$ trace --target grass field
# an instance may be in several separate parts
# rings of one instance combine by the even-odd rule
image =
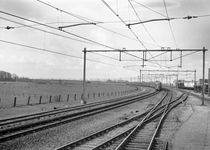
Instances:
[[[0,82],[0,108],[4,108],[18,106],[33,105],[41,103],[47,103],[52,102],[52,103],[56,102],[73,101],[81,100],[83,89],[83,85],[81,81],[71,81],[59,83],[60,82],[51,82],[47,81],[49,82]],[[136,88],[134,87],[128,86],[124,83],[116,83],[96,82],[87,82],[86,85],[86,97],[87,99],[91,99],[101,97],[108,97],[120,95],[124,94],[126,90],[126,92],[130,92]],[[16,102],[14,102],[15,100],[16,98]]]

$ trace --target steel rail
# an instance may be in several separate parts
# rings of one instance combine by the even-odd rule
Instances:
[[[170,107],[171,108],[165,109],[165,110],[156,129],[151,140],[147,150],[152,150],[155,139],[156,136],[162,125],[164,120],[170,111],[175,107],[184,101],[188,98],[189,93],[187,94],[186,95],[182,101],[176,103]]]
[[[88,106],[74,107],[68,109],[62,110],[58,112],[57,111],[55,112],[49,112],[51,113],[46,112],[45,114],[38,115],[40,114],[35,114],[34,116],[30,116],[29,118],[22,116],[21,115],[21,119],[13,120],[12,120],[8,122],[4,122],[0,123],[0,125],[7,125],[12,126],[9,124],[16,123],[22,121],[27,121],[31,119],[35,119],[48,116],[51,115],[57,115],[58,113],[62,113],[69,112],[77,110],[77,112],[80,108],[82,111],[80,112],[84,112],[84,109],[89,109],[94,106],[102,106],[102,104],[109,104],[109,105],[113,103],[117,103],[116,104],[120,102],[121,101],[125,101],[129,98],[131,98],[131,96],[133,96],[134,99],[135,97],[136,96],[143,96],[148,93],[150,92],[148,91],[149,92],[141,93],[141,95],[135,95],[131,95],[126,97],[122,97],[117,99],[112,99],[111,101],[107,100],[109,101],[104,101],[100,103],[96,102],[98,103],[93,103],[93,104]],[[67,117],[71,115],[76,115],[80,113],[78,112],[78,113],[71,114],[60,116],[59,117],[58,115],[59,119],[63,117]],[[5,130],[0,130],[2,134],[2,132]],[[56,119],[56,118],[57,117],[53,118]],[[49,121],[49,118],[48,119]]]
[[[135,116],[128,120],[122,122],[122,124],[120,123],[119,125],[119,123],[115,125],[110,127],[110,130],[109,127],[96,133],[90,135],[73,142],[60,147],[55,150],[63,150],[72,149],[76,148],[76,150],[78,146],[82,145],[87,142],[92,140],[93,139],[108,133],[109,131],[114,130],[116,129],[114,128],[121,128],[124,124],[128,123],[133,120],[137,120],[138,118],[139,117],[143,117],[143,115],[149,115],[148,113],[153,110],[154,107],[156,107],[162,103],[164,98],[168,95],[166,94],[160,101],[159,103],[158,103],[152,108],[146,111],[142,114],[139,115],[139,116]],[[118,139],[127,135],[135,128],[133,127],[129,127],[131,128],[127,130],[122,133],[119,134],[114,137],[113,138],[108,140],[93,148],[91,148],[89,147],[88,149],[93,149],[91,150],[98,149],[102,149],[109,145],[113,143]],[[151,115],[151,120],[152,119],[156,117],[162,113],[162,111],[159,112],[159,114],[155,111],[153,112],[157,114],[152,116]],[[172,104],[176,101],[180,99],[183,95],[183,94],[179,96],[174,100],[170,103]],[[156,109],[160,109],[167,105],[168,104],[162,104],[161,106]],[[149,120],[150,119],[146,119],[145,122]],[[85,148],[85,147],[84,146],[80,148]],[[86,150],[87,148],[86,146]],[[171,97],[170,98],[171,100]],[[101,138],[100,139],[101,141]]]
[[[113,101],[114,102],[119,100],[123,100],[125,98],[129,98],[131,95],[132,94],[128,94],[126,95],[115,98],[108,99],[98,102],[91,103],[84,105],[75,106],[67,108],[62,108],[54,110],[53,110],[42,112],[31,114],[19,116],[3,119],[0,120],[0,126],[5,124],[3,123],[6,122],[10,122],[8,121],[15,122],[15,120],[23,119],[23,121],[26,121],[28,117],[30,120],[30,117],[38,116],[43,117],[46,114],[53,112],[66,111],[78,109],[83,109],[87,107],[98,105],[104,104],[105,103],[109,103]],[[148,93],[150,91],[146,90],[141,93],[142,94]],[[136,92],[133,94],[132,95],[138,94],[141,94]],[[42,114],[43,116],[41,116]]]
[[[126,137],[127,138],[123,138],[125,139],[119,144],[115,150],[122,150],[123,148],[134,135],[135,134],[139,131],[137,130],[140,130],[145,123],[151,120],[152,116],[150,119],[149,116],[150,118],[151,114],[147,116],[132,130]],[[155,117],[161,114],[163,112],[161,111],[157,114],[156,112],[156,115],[152,115],[154,116],[152,117],[156,116]],[[167,107],[167,105],[164,106]],[[164,111],[164,108],[163,109]]]
[[[118,101],[118,102],[113,103],[115,104],[111,103],[107,103],[107,105],[103,106],[98,106],[100,107],[93,108],[90,110],[84,110],[80,112],[78,112],[71,114],[68,115],[55,117],[51,119],[46,120],[42,120],[40,121],[27,124],[25,124],[21,126],[22,125],[15,127],[14,128],[14,129],[19,128],[21,128],[27,126],[32,126],[40,123],[49,122],[47,121],[51,122],[51,121],[59,119],[59,120],[65,118],[72,117],[70,116],[75,116],[89,112],[101,109],[102,108],[104,108],[109,107],[113,105],[114,107],[114,105],[118,105],[120,103],[121,105],[122,101]],[[3,130],[0,130],[1,132],[1,134],[8,131],[7,130],[7,129]],[[132,97],[132,99],[139,98],[138,96],[136,97]],[[122,100],[126,102],[128,100],[129,99],[124,99]],[[143,97],[148,95],[141,95]],[[128,98],[131,99],[131,97]],[[85,108],[87,108],[86,106]],[[9,128],[8,130],[10,130]]]
[[[133,134],[137,134],[135,133],[139,131],[144,124],[149,122],[154,119],[161,114],[162,114],[161,119],[160,119],[155,131],[150,142],[149,147],[148,145],[148,150],[151,149],[153,143],[155,139],[155,137],[160,128],[161,125],[163,121],[166,116],[170,111],[173,108],[179,104],[182,103],[183,100],[178,102],[177,101],[173,101],[166,104],[165,106],[166,107],[161,110],[163,111],[161,111],[157,114],[155,116],[151,116],[151,117],[146,119],[146,120],[141,122],[138,127],[137,125],[136,128],[132,130],[132,131],[118,146],[115,150],[119,150],[123,149],[123,148],[127,143],[130,139],[130,138],[134,136]],[[177,100],[180,100],[184,95],[183,93]],[[170,107],[170,109],[168,109],[169,107],[169,104],[173,104],[174,105]],[[187,96],[183,99],[186,100]],[[175,103],[176,102],[178,103]]]
[[[168,91],[166,91],[166,93],[156,105],[152,108],[148,110],[147,110],[144,112],[129,119],[125,121],[123,121],[121,122],[106,128],[90,135],[82,138],[78,140],[67,144],[56,149],[57,150],[63,150],[71,148],[69,149],[71,149],[82,144],[95,138],[103,135],[110,131],[123,126],[131,122],[136,120],[141,117],[145,116],[151,111],[159,105],[160,105],[160,104],[168,94]],[[127,130],[126,132],[128,132]]]
[[[49,119],[47,122],[47,124],[43,124],[41,123],[46,123],[45,119],[44,121],[42,121],[33,123],[25,125],[22,125],[20,129],[20,127],[16,127],[10,130],[3,130],[5,131],[0,133],[4,134],[3,133],[5,134],[9,132],[16,131],[18,131],[18,133],[12,133],[12,134],[1,137],[0,136],[0,141],[4,141],[10,139],[21,136],[21,135],[25,135],[30,133],[35,132],[48,128],[52,127],[75,120],[92,115],[105,111],[119,107],[135,102],[143,99],[147,97],[149,97],[156,94],[158,92],[155,92],[149,95],[145,95],[140,97],[140,98],[136,96],[136,97],[127,102],[121,103],[123,102],[119,102],[114,106],[110,104],[109,107],[107,106],[104,107],[104,109],[100,108],[95,108],[95,110],[91,112],[89,111],[91,110],[86,110],[82,113],[77,114],[77,116],[73,115],[66,117],[65,115],[65,118],[57,117],[55,122],[52,121],[54,121],[53,119]],[[21,128],[23,128],[21,129],[27,128],[26,130],[22,131],[19,132],[19,131]]]

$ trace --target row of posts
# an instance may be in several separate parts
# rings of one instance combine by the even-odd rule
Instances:
[[[118,92],[120,91],[116,92],[113,92],[109,93],[108,91],[107,96],[115,96],[125,94],[130,93],[136,90],[134,89],[135,90],[124,91]],[[101,93],[98,93],[98,95],[95,93],[93,93],[93,98],[97,98],[95,97],[98,96],[98,98],[103,97],[105,96],[105,92]],[[13,106],[17,106],[17,97],[14,97],[14,102]],[[39,103],[37,104],[42,104],[42,100],[43,96],[40,96],[39,99]],[[27,105],[31,105],[30,104],[31,97],[29,96],[28,98]],[[77,94],[74,94],[73,100],[75,100],[76,102],[77,98]],[[52,95],[50,95],[49,99],[49,103],[52,103]],[[58,102],[61,102],[61,95],[59,95],[58,98]],[[69,101],[70,97],[70,95],[67,95],[67,101]],[[86,98],[89,99],[90,97],[90,95],[89,92]],[[81,99],[83,99],[83,94],[81,94]]]

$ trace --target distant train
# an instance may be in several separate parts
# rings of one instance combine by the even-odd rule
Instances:
[[[177,82],[176,85],[178,88],[184,88],[185,87],[184,82]]]
[[[160,81],[156,81],[155,84],[155,88],[158,92],[159,91],[162,89],[162,83]]]
[[[131,84],[125,83],[128,85],[142,86],[146,87],[150,87],[154,88],[158,91],[162,90],[162,82],[158,81],[154,82],[148,82],[134,83],[129,83]]]

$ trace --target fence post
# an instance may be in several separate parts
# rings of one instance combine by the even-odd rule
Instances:
[[[51,104],[52,95],[50,95],[49,103],[50,102]]]
[[[59,103],[61,100],[61,95],[59,95]]]
[[[27,105],[31,104],[30,103],[30,96],[28,97],[28,101]]]
[[[74,100],[76,100],[76,93],[74,96]]]
[[[83,94],[81,94],[81,99],[83,99]]]
[[[88,94],[88,100],[89,98],[89,92]]]
[[[14,106],[16,106],[16,96],[14,99]]]
[[[39,104],[41,104],[42,95],[41,97],[40,95]]]
[[[69,101],[69,93],[67,96],[67,101]]]

